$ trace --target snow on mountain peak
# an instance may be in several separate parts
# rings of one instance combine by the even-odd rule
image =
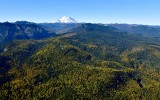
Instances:
[[[73,18],[64,16],[64,17],[61,18],[56,22],[61,23],[74,23],[78,22],[74,19]]]

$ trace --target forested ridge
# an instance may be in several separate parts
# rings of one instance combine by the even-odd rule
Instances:
[[[0,99],[4,100],[7,99],[11,99],[15,100],[19,99],[25,100],[36,99],[34,100],[43,99],[65,99],[69,100],[76,99],[84,99],[103,100],[107,99],[142,100],[156,100],[160,99],[160,43],[158,39],[153,37],[144,37],[140,35],[134,34],[129,34],[126,32],[122,32],[117,29],[113,27],[95,24],[83,24],[78,27],[74,28],[63,34],[45,39],[35,40],[15,40],[5,45],[0,55]]]

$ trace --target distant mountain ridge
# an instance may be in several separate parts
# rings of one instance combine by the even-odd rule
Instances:
[[[25,21],[18,21],[14,23],[4,22],[6,23],[0,23],[0,44],[2,44],[11,41],[15,39],[41,39],[46,38],[51,36],[55,36],[55,35],[67,32],[82,25],[85,27],[84,23],[76,23],[74,22],[78,22],[73,19],[74,18],[64,16],[64,17],[61,18],[60,23],[37,23]],[[139,25],[133,24],[135,25],[129,24],[96,24],[98,25],[105,26],[109,26],[115,29],[117,29],[117,31],[126,32],[131,34],[147,36],[148,37],[153,37],[159,39],[160,35],[160,26]],[[97,28],[98,30],[102,29],[102,26],[101,28]],[[92,25],[93,24],[89,25],[92,26]],[[103,31],[105,31],[104,29]]]
[[[120,31],[126,32],[134,34],[140,34],[144,36],[151,37],[160,37],[160,26],[155,26],[147,25],[143,25],[129,24],[107,24],[107,26],[115,27],[116,28]]]
[[[53,31],[57,33],[58,34],[64,33],[70,30],[71,29],[75,28],[81,25],[81,23],[42,23],[38,24],[40,25],[47,30]]]
[[[13,23],[6,22],[4,23],[0,23],[0,44],[4,44],[11,41],[15,39],[41,39],[46,38],[51,36],[55,36],[57,34],[53,32],[49,32],[42,27],[41,27],[38,25],[34,23],[23,21],[22,22],[20,21]]]

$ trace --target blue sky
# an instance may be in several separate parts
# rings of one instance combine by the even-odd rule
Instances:
[[[103,23],[120,23],[139,24],[160,25],[160,0],[0,0],[0,22],[6,22],[4,21],[14,22],[18,20],[21,21],[21,20],[25,20],[33,22],[52,22],[64,16],[67,16],[72,17],[78,21],[81,22]]]

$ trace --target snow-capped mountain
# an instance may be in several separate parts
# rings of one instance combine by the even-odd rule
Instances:
[[[77,21],[73,18],[64,16],[64,17],[61,18],[56,22],[61,23],[77,23]]]

